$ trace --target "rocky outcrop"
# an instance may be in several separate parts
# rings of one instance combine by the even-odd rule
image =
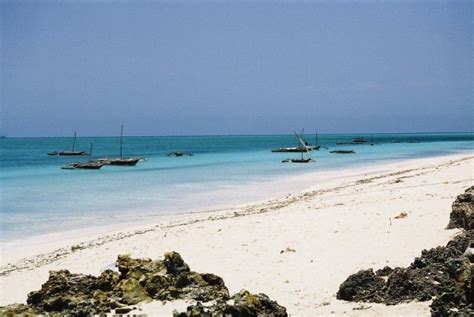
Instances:
[[[188,306],[186,312],[174,312],[173,317],[225,317],[256,317],[261,316],[284,317],[288,316],[285,308],[276,302],[271,300],[264,294],[252,294],[245,290],[243,290],[229,298],[227,301],[222,299],[211,305],[205,307],[202,303],[198,302],[194,305]]]
[[[371,298],[375,298],[378,291],[383,288],[385,283],[384,279],[374,273],[373,269],[366,270],[362,270],[355,274],[349,276],[343,283],[340,287],[336,298],[348,301],[362,301]]]
[[[420,257],[415,258],[414,262],[407,268],[398,268],[391,269],[385,268],[374,273],[372,269],[360,271],[348,277],[341,285],[336,297],[343,300],[382,303],[391,305],[414,300],[423,301],[434,299],[431,307],[433,316],[450,316],[449,312],[459,312],[461,317],[474,312],[474,281],[474,266],[468,257],[464,254],[474,236],[474,230],[470,230],[453,239],[444,247],[439,247],[423,251]]]
[[[192,272],[177,252],[165,253],[164,260],[153,261],[149,259],[134,259],[128,256],[119,256],[116,263],[118,271],[106,270],[97,277],[89,275],[71,273],[67,270],[51,271],[49,278],[42,286],[40,290],[29,293],[27,299],[27,305],[11,305],[0,309],[0,315],[24,313],[40,314],[59,313],[70,316],[89,316],[94,314],[107,313],[114,309],[118,311],[125,311],[129,310],[128,306],[147,301],[157,300],[191,299],[205,302],[220,299],[228,299],[229,294],[223,280],[214,274]]]
[[[87,316],[108,313],[114,310],[115,314],[126,314],[132,310],[131,306],[140,303],[154,300],[169,301],[179,299],[194,300],[199,302],[195,306],[191,307],[191,311],[199,311],[202,307],[201,303],[212,301],[216,303],[213,310],[230,312],[231,316],[286,316],[285,308],[272,301],[264,294],[253,295],[245,291],[238,293],[229,299],[229,293],[222,278],[213,274],[193,272],[177,252],[170,252],[165,254],[163,260],[152,261],[151,259],[134,259],[127,255],[118,256],[116,263],[118,271],[106,270],[97,277],[89,275],[71,273],[67,270],[51,271],[49,278],[42,286],[40,290],[29,293],[27,299],[27,305],[21,304],[15,304],[0,308],[0,316],[31,316],[36,315],[69,316]],[[233,304],[228,304],[228,299],[233,300]]]
[[[446,229],[462,228],[468,230],[474,229],[474,186],[470,186],[463,194],[459,195],[455,201],[452,206],[452,211],[450,215],[450,221]]]
[[[464,194],[459,195],[453,205],[453,211],[451,215],[450,226],[467,229],[444,246],[422,251],[421,256],[416,258],[408,268],[394,268],[386,267],[374,273],[372,269],[360,271],[348,277],[341,285],[336,297],[343,300],[382,303],[391,305],[414,300],[422,301],[433,300],[431,307],[432,316],[474,316],[474,253],[473,202],[474,187],[470,187]]]

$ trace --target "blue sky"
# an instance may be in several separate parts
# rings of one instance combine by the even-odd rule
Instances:
[[[103,1],[17,1],[3,0],[1,21],[2,83],[0,134],[11,136],[70,136],[75,129],[82,135],[115,135],[121,123],[125,124],[128,135],[167,135],[288,133],[291,128],[316,129],[322,133],[367,132],[472,131],[474,119],[473,80],[473,5],[472,1],[386,1],[341,2],[313,1],[251,1],[241,2]]]

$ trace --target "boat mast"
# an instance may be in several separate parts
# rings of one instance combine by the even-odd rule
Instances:
[[[76,130],[74,133],[74,138],[72,146],[72,152],[74,152],[75,148],[76,139],[77,135]]]
[[[317,148],[318,144],[318,134],[316,130],[315,132],[315,145]]]
[[[123,125],[122,123],[121,128],[120,144],[120,158],[123,158],[122,150],[123,146]]]
[[[89,157],[89,162],[93,161],[92,160],[91,157],[92,159],[93,144],[94,143],[91,143]]]

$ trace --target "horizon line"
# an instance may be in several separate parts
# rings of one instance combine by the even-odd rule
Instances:
[[[305,133],[305,135],[316,135],[316,133],[319,135],[373,135],[396,134],[474,134],[474,131],[447,131],[425,132],[421,131],[417,132],[349,132],[327,133],[321,133],[317,131],[314,133]],[[195,134],[171,135],[128,135],[123,137],[233,137],[256,136],[272,136],[291,135],[291,133],[264,133],[260,134],[201,134],[203,135]],[[4,139],[25,138],[73,138],[73,136],[67,136],[63,135],[57,136],[14,136],[0,135],[0,138]],[[101,138],[120,137],[117,135],[83,135],[81,136],[76,136],[79,138],[88,138],[92,137],[97,138]]]

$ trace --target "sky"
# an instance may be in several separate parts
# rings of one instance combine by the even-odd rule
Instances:
[[[1,0],[1,105],[0,136],[71,136],[76,129],[79,135],[117,135],[122,122],[128,135],[288,134],[293,127],[324,133],[473,131],[474,120],[473,73],[473,1],[465,1],[225,1],[35,1]]]

